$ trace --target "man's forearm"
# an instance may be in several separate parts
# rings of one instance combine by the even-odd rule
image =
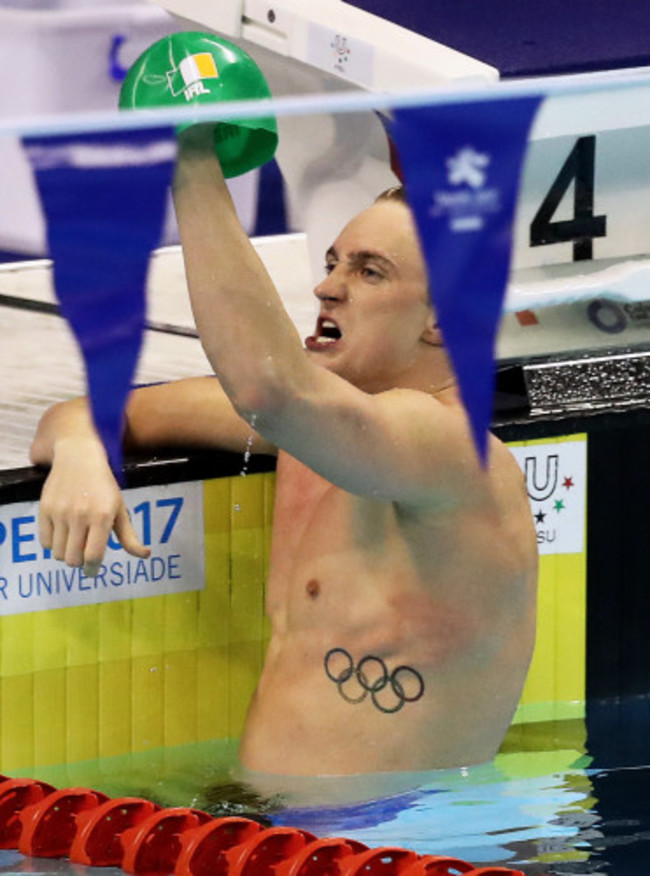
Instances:
[[[206,126],[198,126],[183,133],[180,138],[178,163],[174,186],[174,196],[192,305],[201,340],[215,372],[234,405],[243,414],[283,403],[306,373],[306,363],[300,339],[282,304],[280,297],[239,221],[212,147],[212,131]]]
[[[78,442],[101,448],[101,442],[94,427],[86,399],[80,398],[56,404],[45,412],[38,425],[36,433],[30,449],[30,461],[36,465],[52,465],[57,445],[63,442]]]

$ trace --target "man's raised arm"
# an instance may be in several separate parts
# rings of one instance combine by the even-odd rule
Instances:
[[[245,417],[282,400],[285,392],[292,392],[295,380],[306,370],[301,341],[264,266],[240,223],[214,151],[214,128],[208,125],[197,125],[183,131],[179,137],[179,152],[174,183],[174,198],[192,306],[201,341],[215,373],[238,412]]]
[[[381,256],[373,250],[379,244],[354,230],[349,254],[334,247],[327,256],[331,273],[315,291],[322,304],[318,326],[337,321],[345,336],[337,346],[321,336],[305,350],[269,276],[239,222],[213,149],[213,130],[201,124],[180,134],[174,197],[193,312],[205,352],[236,410],[265,438],[298,459],[331,482],[350,492],[413,504],[428,502],[437,490],[457,494],[459,485],[468,483],[467,472],[480,473],[464,414],[454,391],[446,396],[457,403],[444,404],[434,395],[454,384],[429,302],[425,270],[410,213],[406,205],[372,207],[374,224],[385,239]]]

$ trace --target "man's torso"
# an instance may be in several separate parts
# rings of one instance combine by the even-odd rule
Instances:
[[[494,755],[518,701],[534,643],[536,546],[522,479],[506,449],[496,445],[488,489],[471,490],[469,502],[408,512],[392,503],[354,496],[328,483],[291,457],[279,455],[273,546],[266,604],[273,631],[265,668],[251,706],[241,749],[242,762],[255,771],[289,774],[334,774],[388,770],[419,770],[485,761]]]

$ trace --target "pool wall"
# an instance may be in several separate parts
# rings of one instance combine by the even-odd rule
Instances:
[[[147,595],[167,582],[146,566],[131,565],[129,584],[123,564],[119,579],[107,575],[102,586],[93,585],[92,579],[68,578],[69,587],[52,577],[51,570],[61,565],[39,555],[35,535],[37,481],[32,484],[34,499],[0,506],[0,522],[7,537],[0,547],[0,579],[5,582],[4,616],[0,617],[0,772],[38,772],[39,767],[105,758],[219,739],[234,740],[240,735],[249,699],[262,666],[269,631],[264,612],[264,585],[267,571],[275,477],[268,459],[265,471],[232,474],[243,462],[224,454],[223,476],[191,478],[220,462],[200,460],[188,475],[186,465],[171,464],[161,476],[172,482],[137,486],[134,518],[140,519],[145,508],[170,505],[169,490],[187,499],[180,513],[193,515],[181,530],[181,540],[167,539],[171,586],[180,581],[194,554],[203,551],[205,578],[182,584],[196,589],[156,596]],[[538,641],[529,677],[508,743],[510,749],[525,741],[526,726],[532,722],[564,720],[583,716],[585,695],[585,556],[584,552],[545,555],[541,559]],[[187,496],[199,484],[201,503],[190,508]],[[543,451],[567,444],[565,437],[542,442]],[[105,560],[108,567],[127,560],[116,550]],[[140,589],[136,598],[125,598],[126,586]],[[150,538],[155,555],[156,547],[155,520]],[[137,484],[139,467],[134,465],[131,480]],[[525,443],[516,446],[527,453]]]
[[[240,733],[247,703],[262,665],[267,633],[263,604],[274,482],[273,473],[214,479],[202,483],[204,507],[191,523],[201,528],[206,572],[203,590],[45,610],[32,610],[0,617],[0,770],[7,772],[44,765],[94,759],[217,738],[236,738]],[[15,587],[17,574],[22,575],[22,593],[27,595],[30,562],[4,564],[2,577]],[[4,526],[20,507],[22,522],[29,518],[23,505],[2,507]],[[88,591],[76,593],[78,602],[94,594],[89,579],[80,583]],[[148,487],[152,500],[161,493],[157,487]],[[175,547],[181,569],[183,545]],[[20,533],[26,537],[28,523],[22,523]],[[47,580],[41,572],[41,590]],[[147,582],[154,589],[160,582]],[[109,587],[106,598],[114,596]]]
[[[64,566],[43,557],[37,541],[36,514],[43,474],[27,465],[27,447],[38,417],[49,404],[82,391],[80,362],[62,320],[52,311],[51,264],[37,262],[3,268],[0,277],[7,340],[0,350],[8,380],[0,407],[3,449],[0,479],[0,772],[36,771],[42,765],[78,762],[239,736],[249,698],[261,668],[268,632],[263,610],[275,469],[270,458],[253,458],[246,467],[241,455],[183,450],[128,460],[126,470],[135,520],[144,527],[151,511],[152,545],[161,535],[180,496],[185,502],[172,538],[154,552],[166,575],[131,564],[133,580],[126,587],[119,577],[100,586],[63,576]],[[578,304],[541,310],[536,324],[505,318],[501,334],[494,431],[510,445],[529,478],[528,487],[540,545],[538,641],[526,686],[505,746],[509,752],[536,744],[541,725],[556,722],[559,738],[585,736],[580,726],[588,699],[650,692],[650,661],[644,518],[649,475],[646,464],[650,425],[645,353],[633,345],[625,356],[611,356],[616,371],[607,373],[608,349]],[[208,364],[191,329],[180,251],[174,247],[154,253],[149,280],[150,321],[137,380],[147,382],[208,373]],[[254,241],[301,335],[313,325],[313,306],[304,293],[310,282],[304,235]],[[106,560],[123,568],[127,558],[117,549]],[[619,338],[625,346],[641,341],[635,334]],[[570,361],[572,348],[581,349],[577,363]],[[158,531],[154,511],[164,515]]]

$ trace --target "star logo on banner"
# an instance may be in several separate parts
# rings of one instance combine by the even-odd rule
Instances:
[[[346,72],[345,66],[349,60],[351,50],[349,47],[347,39],[345,36],[337,34],[331,45],[334,57],[334,67],[341,72]]]
[[[485,168],[491,163],[489,155],[477,151],[472,147],[468,146],[459,149],[455,156],[448,158],[446,162],[448,182],[452,185],[458,186],[465,183],[474,189],[482,188],[486,180]]]
[[[586,453],[586,440],[566,440],[514,446],[512,451],[523,473],[530,506],[531,518],[536,535],[539,554],[581,553],[585,543]]]
[[[552,510],[558,514],[562,511],[567,511],[566,499],[553,498],[553,493],[557,497],[557,492],[561,487],[568,491],[575,487],[575,483],[572,475],[566,475],[561,478],[557,476],[550,496],[551,502],[550,508],[542,506],[533,514],[536,526],[541,526],[546,523],[546,519]]]

